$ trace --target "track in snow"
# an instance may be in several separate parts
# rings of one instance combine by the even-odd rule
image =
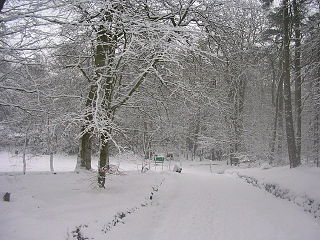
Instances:
[[[113,239],[166,240],[171,239],[180,240],[204,240],[208,239],[221,240],[299,240],[303,239],[314,240],[319,239],[320,233],[320,226],[313,218],[297,207],[284,200],[278,199],[267,193],[242,182],[238,179],[224,175],[215,175],[195,173],[167,175],[166,180],[160,192],[154,199],[152,205],[135,215],[127,217],[125,223],[114,228],[108,234],[107,239]]]

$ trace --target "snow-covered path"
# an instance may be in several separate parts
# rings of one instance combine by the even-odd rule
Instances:
[[[116,226],[108,233],[108,239],[137,239],[141,240],[148,239],[166,240],[171,239],[180,240],[204,240],[208,239],[221,240],[265,240],[300,240],[304,239],[313,240],[320,239],[320,225],[313,218],[298,207],[285,200],[278,199],[268,193],[253,187],[231,176],[214,174],[193,173],[180,174],[166,174],[166,179],[160,190],[154,197],[152,206],[145,208],[140,211],[125,218],[124,223]]]
[[[318,202],[319,176],[317,169],[311,168],[292,169],[276,168],[272,170],[231,168],[223,163],[213,163],[211,174],[208,162],[183,162],[183,174],[173,173],[166,165],[163,172],[159,167],[141,175],[135,157],[127,155],[121,163],[123,174],[108,176],[106,189],[95,189],[96,174],[94,171],[77,174],[69,172],[53,174],[46,172],[35,172],[41,170],[49,171],[48,164],[42,169],[39,168],[40,164],[32,164],[35,159],[31,157],[29,165],[33,168],[25,175],[10,173],[0,174],[0,193],[11,192],[11,202],[0,201],[0,240],[54,240],[63,239],[74,240],[79,239],[116,240],[232,240],[320,240],[320,223],[302,208],[288,201],[277,198],[263,190],[248,184],[232,173],[240,171],[267,183],[277,183],[290,191],[297,199],[306,194]],[[13,167],[21,170],[20,159],[13,157],[8,159],[2,158],[0,152],[0,170],[14,171]],[[57,158],[57,166],[66,171],[72,171],[75,159]],[[114,218],[124,213],[124,217],[118,218],[119,222],[114,225]],[[157,193],[152,189],[162,183]],[[152,201],[148,200],[152,190],[154,193]],[[35,162],[47,163],[47,158]],[[77,234],[77,229],[81,230],[82,238]]]

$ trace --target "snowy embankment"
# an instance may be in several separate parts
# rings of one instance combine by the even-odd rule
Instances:
[[[104,239],[108,231],[123,220],[126,215],[138,212],[142,208],[149,205],[151,196],[156,195],[159,186],[163,180],[163,175],[156,173],[148,174],[150,173],[142,174],[136,170],[129,172],[124,172],[123,175],[116,175],[108,176],[106,189],[98,189],[96,186],[96,176],[95,172],[69,173],[46,174],[42,173],[30,173],[26,175],[4,175],[0,176],[0,187],[1,197],[4,192],[11,192],[11,202],[0,201],[0,229],[1,235],[0,239],[23,240],[27,240],[44,239],[48,240],[67,239],[87,239],[80,236],[93,237],[96,239]]]
[[[311,214],[320,221],[320,168],[300,167],[291,170],[288,166],[284,167],[267,167],[243,169],[228,169],[224,173],[236,175],[250,184],[261,189],[263,189],[277,197],[290,201],[303,208],[307,212]]]
[[[164,175],[156,172],[141,174],[140,170],[141,158],[130,154],[125,154],[111,159],[112,164],[119,166],[121,175],[108,175],[106,182],[106,189],[97,189],[97,175],[95,171],[82,171],[78,174],[74,172],[76,161],[76,156],[55,155],[54,163],[55,174],[50,173],[49,156],[44,155],[36,156],[27,156],[27,170],[26,175],[22,175],[22,156],[0,151],[0,194],[1,198],[0,205],[0,239],[23,240],[29,240],[44,239],[48,240],[67,239],[85,239],[93,235],[95,239],[105,238],[107,232],[129,215],[138,212],[152,203],[152,197],[157,194],[158,189],[164,180]],[[10,192],[10,202],[2,201],[2,197],[5,192]],[[96,168],[96,158],[91,165]]]

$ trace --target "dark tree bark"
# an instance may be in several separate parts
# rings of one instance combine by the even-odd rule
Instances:
[[[313,146],[315,154],[315,160],[317,167],[320,167],[320,121],[320,105],[318,101],[316,100],[320,98],[320,65],[318,65],[317,74],[316,72],[317,79],[315,85],[315,104],[314,108],[315,113],[314,122],[314,141]],[[317,60],[320,64],[320,48],[318,44],[318,47],[316,51],[318,56]],[[320,3],[319,6],[320,8]]]
[[[272,104],[275,108],[275,111],[273,124],[272,137],[270,145],[270,153],[269,162],[270,164],[274,163],[276,155],[276,151],[278,154],[280,150],[280,153],[282,149],[283,127],[283,85],[282,64],[282,60],[280,57],[278,65],[278,75],[276,72],[275,63],[274,65],[274,61],[270,56],[270,63],[272,70],[273,81],[272,82]],[[277,143],[278,141],[278,146],[276,149]]]
[[[3,8],[6,1],[7,0],[0,0],[0,12],[1,12]]]
[[[315,114],[313,126],[314,136],[313,145],[315,157],[314,160],[316,164],[317,167],[319,167],[319,145],[320,141],[319,128],[319,121],[320,115],[317,111]],[[318,111],[318,109],[315,110]]]
[[[149,133],[148,130],[148,124],[145,120],[143,123],[144,127],[143,137],[142,141],[143,139],[143,151],[145,159],[151,159],[151,146],[152,138]]]
[[[197,117],[196,123],[195,130],[193,134],[192,144],[193,142],[192,151],[192,161],[195,160],[196,154],[198,147],[198,139],[200,131],[200,112]]]
[[[276,100],[275,113],[273,129],[272,134],[272,138],[270,146],[270,156],[269,163],[272,164],[273,164],[275,157],[275,150],[277,135],[277,128],[278,118],[279,108],[278,104],[279,98],[277,93]]]
[[[110,136],[111,134],[110,123],[113,119],[113,114],[111,108],[111,103],[112,95],[114,88],[114,78],[111,74],[111,65],[112,67],[115,52],[115,48],[112,40],[116,40],[112,35],[108,33],[104,26],[100,26],[100,31],[102,34],[99,38],[102,44],[98,47],[96,61],[96,67],[100,68],[105,67],[106,68],[105,72],[107,77],[106,76],[102,85],[104,92],[102,106],[105,111],[105,119],[106,125],[104,129],[104,132],[100,133],[100,143],[99,166],[99,170],[98,183],[99,187],[104,188],[105,186],[105,176],[109,169],[109,158]],[[101,78],[103,73],[96,74]]]
[[[283,125],[282,122],[283,100],[283,80],[281,75],[278,85],[276,93],[275,108],[274,126],[273,127],[272,139],[270,149],[271,154],[270,159],[270,164],[274,163],[275,157],[275,153],[276,147],[277,137],[278,135],[278,151],[280,147],[281,149],[282,147],[282,135],[281,137]]]
[[[243,115],[245,98],[246,80],[247,79],[240,79],[238,83],[237,84],[235,91],[236,91],[235,96],[236,96],[234,106],[235,104],[235,122],[234,120],[235,128],[235,137],[236,139],[234,148],[235,152],[244,151],[243,136]]]
[[[278,144],[277,153],[280,158],[281,161],[282,157],[283,149],[284,129],[284,88],[282,75],[280,80],[279,87],[279,100],[278,105],[279,103],[278,116],[278,131],[277,135],[278,139],[277,138]]]
[[[97,86],[93,83],[90,87],[90,90],[85,105],[88,112],[86,113],[85,118],[85,125],[82,126],[81,131],[82,135],[80,139],[79,153],[78,156],[77,167],[84,168],[88,170],[92,169],[91,168],[91,163],[92,141],[92,130],[89,125],[93,118],[92,113],[90,109],[91,109],[95,99],[96,95]]]
[[[89,170],[91,169],[91,155],[92,147],[91,132],[85,132],[80,139],[80,143],[78,160],[78,164],[80,164],[80,167]],[[82,130],[82,131],[86,131],[85,129],[87,128],[83,127]]]
[[[291,99],[290,72],[290,29],[289,4],[288,0],[283,0],[282,4],[283,10],[283,68],[284,90],[284,95],[285,113],[286,127],[286,131],[288,150],[288,154],[290,163],[290,167],[296,167],[300,164],[297,160],[296,153],[296,149],[295,136],[293,122],[292,108]]]
[[[99,166],[98,181],[98,185],[100,188],[104,188],[105,186],[105,177],[110,168],[109,163],[109,140],[108,136],[104,135],[101,135],[100,140],[101,142],[99,160]]]
[[[92,134],[93,129],[88,126],[93,119],[93,114],[91,108],[97,104],[96,100],[98,92],[98,84],[104,87],[105,93],[103,104],[106,111],[110,105],[110,80],[104,76],[106,76],[110,67],[109,65],[109,61],[111,61],[110,51],[112,39],[112,35],[108,33],[108,31],[104,25],[100,25],[96,30],[97,36],[97,42],[94,59],[95,73],[93,80],[86,103],[86,107],[88,112],[85,117],[86,123],[82,128],[82,136],[80,140],[79,158],[81,167],[85,167],[87,169],[91,169],[91,156]],[[112,21],[112,16],[110,12],[106,12],[102,20],[108,22]],[[105,164],[101,165],[99,159],[99,165],[101,168],[105,168]],[[103,143],[108,140],[104,139]],[[105,157],[102,162],[106,161]],[[101,149],[103,149],[103,145],[101,145]],[[104,156],[104,154],[100,154],[100,156]],[[106,149],[101,151],[106,151],[107,147]],[[108,58],[108,63],[106,60]]]
[[[231,107],[231,113],[230,118],[232,131],[232,136],[230,140],[230,149],[234,152],[244,151],[243,136],[243,116],[245,97],[246,83],[246,79],[242,77],[236,80],[232,79],[229,72],[230,72],[229,68],[231,67],[227,63],[226,78],[230,88],[228,95],[228,97]]]
[[[301,87],[302,82],[301,75],[301,19],[301,9],[300,11],[301,4],[296,1],[298,0],[293,0],[292,5],[293,3],[293,8],[294,16],[293,20],[294,24],[294,32],[295,38],[294,36],[295,46],[294,58],[295,80],[295,102],[296,124],[296,153],[297,163],[299,163],[300,165],[301,159],[301,130],[302,116]]]
[[[112,71],[115,67],[114,60],[116,52],[118,37],[124,33],[120,32],[116,32],[110,31],[106,25],[100,25],[97,33],[98,37],[97,41],[98,41],[97,49],[95,58],[96,74],[97,80],[95,81],[101,80],[101,87],[103,91],[102,95],[103,99],[101,105],[104,111],[104,121],[105,121],[103,130],[100,134],[100,141],[99,168],[98,183],[99,187],[104,188],[105,186],[105,177],[110,168],[109,157],[109,151],[111,142],[110,138],[112,131],[111,123],[112,123],[115,113],[116,109],[112,109],[111,105],[116,81],[116,79]],[[112,23],[113,19],[113,9],[105,13],[103,17],[104,22]],[[114,7],[116,9],[121,9],[121,7],[115,4]]]

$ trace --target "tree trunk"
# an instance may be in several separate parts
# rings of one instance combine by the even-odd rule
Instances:
[[[280,93],[280,88],[282,88],[281,84],[282,86],[283,84],[281,78],[279,84],[278,82],[278,87],[276,92],[275,109],[274,123],[272,135],[272,140],[270,146],[270,152],[271,154],[269,162],[271,164],[274,162],[275,158],[275,149],[277,137],[277,133],[279,117],[279,102],[281,98],[280,96],[279,96],[281,92]]]
[[[86,106],[88,112],[85,118],[87,122],[85,126],[82,128],[82,132],[86,131],[82,136],[80,140],[80,144],[79,157],[78,161],[81,167],[85,167],[87,169],[91,169],[91,137],[93,129],[87,129],[89,124],[93,119],[93,114],[90,109],[96,105],[97,95],[101,93],[98,91],[98,84],[104,85],[105,95],[103,98],[103,108],[109,113],[108,109],[110,105],[112,87],[109,87],[114,83],[108,80],[112,77],[105,78],[106,75],[110,74],[110,64],[113,60],[115,51],[113,44],[110,42],[112,41],[116,42],[118,40],[108,30],[105,25],[100,25],[97,31],[97,44],[95,49],[94,64],[96,68],[95,71],[95,75],[93,79],[93,84],[91,85],[89,95],[86,102]],[[110,23],[113,19],[111,12],[104,12],[106,13],[102,16],[102,20]],[[102,144],[100,156],[104,156],[104,146]],[[101,134],[100,138],[103,139],[102,135],[105,133],[99,133]],[[108,151],[105,152],[108,154]],[[102,162],[105,160],[101,160]]]
[[[101,135],[100,142],[100,150],[99,161],[98,185],[101,188],[105,188],[105,177],[110,168],[109,163],[109,139],[105,135]]]
[[[283,80],[282,75],[280,80],[279,87],[279,100],[278,105],[279,103],[278,116],[278,128],[277,139],[278,144],[277,151],[277,155],[279,163],[284,163],[283,156],[283,148],[284,130],[284,116],[283,118],[284,112],[284,91]]]
[[[91,153],[92,145],[91,132],[85,132],[82,136],[80,140],[79,155],[78,154],[77,165],[77,170],[80,166],[80,168],[84,168],[88,170],[92,169],[91,168]],[[83,131],[85,131],[84,128],[86,127],[83,127]]]
[[[111,110],[111,105],[115,83],[115,77],[112,72],[114,60],[116,49],[117,35],[115,35],[104,25],[100,25],[97,38],[98,44],[96,48],[95,59],[95,65],[96,69],[95,74],[96,81],[100,81],[103,93],[102,96],[101,108],[105,111],[105,126],[103,126],[103,130],[100,134],[100,144],[99,165],[98,184],[100,188],[105,188],[105,175],[109,168],[109,158],[110,136],[112,131],[111,124],[113,120],[115,110]],[[112,23],[113,19],[112,12],[106,12],[102,19],[106,22]]]
[[[315,114],[313,126],[314,136],[313,145],[314,151],[313,151],[315,155],[314,159],[314,163],[315,161],[317,167],[319,167],[319,147],[320,140],[319,127],[319,115],[320,115],[318,111],[317,107],[315,107]]]
[[[235,152],[244,151],[243,136],[243,114],[245,99],[246,81],[247,80],[242,78],[239,80],[233,80],[235,81],[228,80],[230,83],[230,89],[228,97],[232,107],[232,113],[230,119],[231,119],[232,127],[233,131],[231,140],[232,148]]]
[[[76,169],[81,168],[83,168],[89,170],[91,169],[91,162],[92,140],[92,133],[93,129],[89,126],[91,122],[93,119],[92,110],[91,110],[94,104],[96,97],[97,88],[96,83],[92,84],[91,84],[89,93],[86,102],[85,106],[87,112],[85,116],[85,123],[82,127],[81,130],[82,136],[80,137],[80,141],[79,152],[78,156]]]
[[[53,172],[54,172],[54,168],[53,161],[54,160],[53,157],[53,153],[51,150],[50,155],[50,171]]]
[[[300,31],[301,23],[301,18],[300,7],[297,2],[296,0],[293,0],[294,21],[295,49],[294,59],[295,77],[295,101],[296,123],[296,153],[297,163],[301,162],[301,130],[302,116],[301,87],[302,83],[301,74],[301,29]]]
[[[28,144],[28,130],[30,129],[28,129],[25,135],[25,138],[23,150],[23,174],[26,174],[26,151]]]
[[[273,70],[272,96],[272,103],[275,107],[275,114],[272,135],[272,140],[270,146],[270,151],[271,155],[269,160],[271,165],[277,158],[278,163],[282,163],[282,149],[283,143],[282,145],[283,139],[283,108],[284,110],[283,101],[283,75],[282,71],[283,67],[282,58],[280,58],[279,61],[279,65],[278,67],[280,75],[278,76],[277,77],[273,61],[271,61],[271,65]]]
[[[315,88],[314,105],[314,115],[315,113],[314,122],[314,141],[313,145],[315,156],[315,160],[317,167],[320,167],[320,155],[319,157],[320,151],[320,106],[319,102],[320,94],[320,66],[319,64],[317,68],[316,78],[317,76],[316,82],[314,88]],[[317,52],[317,56],[318,56],[317,60],[320,64],[320,45],[318,45]],[[319,7],[320,9],[320,5],[319,3]]]
[[[290,163],[290,167],[296,167],[300,164],[297,160],[296,153],[296,147],[294,130],[293,121],[292,111],[291,98],[290,73],[290,31],[289,27],[290,23],[289,10],[289,5],[288,0],[283,0],[283,68],[284,90],[285,116],[286,122],[286,131],[288,150],[288,154]]]
[[[150,142],[150,138],[148,134],[148,124],[149,123],[145,122],[142,124],[144,125],[143,140],[143,151],[145,159],[150,159],[150,153],[151,149],[150,148],[151,144]]]
[[[50,119],[48,114],[47,121],[47,151],[49,152],[50,158],[49,162],[50,164],[50,171],[53,172],[54,172],[53,160],[54,150],[55,147],[54,146],[55,128],[53,133],[51,133],[50,128]]]
[[[3,8],[6,1],[7,0],[0,0],[0,13]]]
[[[100,132],[100,145],[99,166],[98,185],[101,189],[105,187],[105,176],[107,172],[108,172],[110,168],[109,163],[109,156],[110,138],[112,131],[111,124],[110,124],[113,120],[114,116],[114,112],[110,112],[111,110],[110,104],[111,102],[112,92],[114,87],[114,83],[112,77],[108,77],[107,82],[104,87],[105,91],[104,92],[104,99],[102,105],[106,112],[105,111],[106,116],[105,118],[107,126],[104,126],[104,132]]]
[[[238,98],[238,108],[237,113],[238,111],[237,118],[237,130],[238,128],[237,137],[237,143],[236,141],[237,147],[237,151],[245,151],[245,148],[243,138],[244,127],[243,124],[243,114],[245,103],[245,98],[246,82],[246,78],[241,78],[239,83],[238,90],[239,95]]]

